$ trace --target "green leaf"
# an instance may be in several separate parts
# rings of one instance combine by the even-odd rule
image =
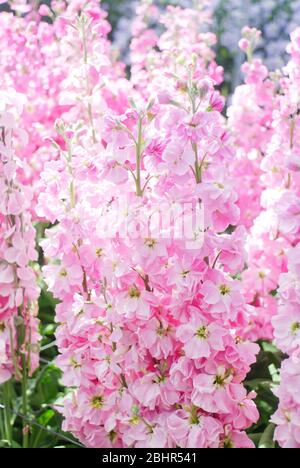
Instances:
[[[275,443],[273,439],[275,430],[275,425],[273,424],[269,424],[263,434],[259,442],[258,448],[265,449],[275,448]]]
[[[44,326],[42,326],[42,334],[45,336],[49,336],[54,335],[55,332],[57,327],[57,324],[48,324]]]
[[[255,433],[253,434],[248,434],[249,438],[252,440],[256,447],[258,447],[260,440],[262,436],[262,433]]]
[[[52,409],[48,409],[40,415],[38,419],[39,424],[46,426],[55,415],[56,414],[54,410]]]
[[[22,446],[15,441],[12,441],[11,446],[13,448],[22,448]]]
[[[3,439],[1,440],[0,441],[0,448],[10,447],[11,445],[9,441],[4,439]]]
[[[279,352],[278,348],[273,344],[265,341],[261,343],[261,348],[262,346],[263,351],[276,354]]]
[[[257,379],[248,380],[244,382],[244,384],[245,386],[250,388],[251,389],[256,389],[260,387],[268,389],[270,389],[273,383],[271,380],[269,380],[262,378],[255,378]]]
[[[57,396],[61,389],[59,382],[61,375],[61,371],[53,365],[49,365],[45,368],[37,376],[36,385],[33,393],[31,396],[31,404],[37,409],[42,407],[42,405],[47,404],[54,402],[57,398]]]

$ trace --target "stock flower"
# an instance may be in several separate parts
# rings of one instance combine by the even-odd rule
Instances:
[[[190,448],[194,447],[205,448],[218,448],[218,442],[220,437],[223,432],[223,428],[222,424],[212,417],[203,415],[199,412],[197,408],[192,406],[190,409],[182,410],[178,410],[168,417],[167,426],[170,432],[170,434],[177,446],[184,448]]]
[[[78,265],[62,266],[64,265],[49,265],[44,267],[44,274],[48,281],[49,289],[53,292],[58,296],[71,292],[75,287],[82,283],[82,279],[83,275],[82,268]]]
[[[231,371],[226,371],[225,368],[220,367],[214,375],[204,374],[198,374],[193,380],[194,390],[191,398],[194,405],[200,407],[205,411],[210,413],[219,412],[222,414],[231,413],[234,406],[233,399],[231,395],[230,383],[232,379]]]
[[[207,10],[169,7],[162,16],[150,0],[138,5],[131,46],[131,78],[126,79],[123,65],[114,61],[107,38],[109,26],[97,1],[69,3],[63,16],[59,14],[53,19],[54,37],[59,37],[59,52],[68,66],[60,75],[61,82],[54,91],[58,97],[59,109],[52,143],[55,149],[41,169],[36,213],[52,223],[42,243],[45,259],[43,274],[49,289],[60,302],[56,308],[58,357],[57,362],[63,373],[62,381],[71,391],[59,408],[64,418],[63,429],[71,432],[88,447],[213,447],[247,445],[248,436],[243,432],[258,418],[252,403],[252,395],[247,396],[243,383],[258,350],[257,346],[240,336],[242,329],[249,326],[249,311],[241,293],[241,281],[235,278],[245,267],[244,232],[239,226],[239,208],[232,178],[226,177],[236,153],[221,113],[225,102],[213,86],[221,83],[223,72],[215,62],[211,46],[216,42],[213,34],[199,32],[199,26],[207,17]],[[200,207],[204,212],[204,221],[189,227],[189,234],[179,226],[182,221],[191,220]],[[151,17],[165,25],[160,36],[151,27]],[[59,57],[50,62],[60,67]]]
[[[151,294],[146,291],[141,289],[134,284],[128,287],[128,291],[119,295],[116,299],[117,303],[118,313],[125,316],[127,318],[136,318],[142,320],[148,320],[151,315],[151,309],[149,303],[151,300]]]
[[[243,300],[236,283],[231,281],[224,277],[219,273],[215,272],[211,272],[210,277],[212,279],[207,279],[203,284],[201,289],[201,293],[203,297],[204,302],[208,305],[213,313],[229,313],[231,310],[239,307]]]
[[[173,334],[174,336],[174,331],[169,323],[165,318],[163,319],[160,317],[152,317],[145,325],[140,328],[138,333],[139,341],[141,348],[145,348],[148,349],[152,356],[157,359],[166,359],[173,351],[174,341]]]
[[[20,153],[16,151],[23,141],[23,134],[18,128],[17,118],[19,118],[23,108],[24,96],[20,96],[19,106],[14,101],[14,97],[18,103],[18,93],[7,93],[4,90],[1,94],[0,117],[1,126],[0,145],[0,185],[3,198],[0,205],[0,354],[0,384],[8,380],[14,375],[19,379],[22,372],[28,373],[29,377],[38,366],[39,361],[37,344],[39,340],[37,313],[37,300],[40,292],[37,283],[37,273],[32,264],[38,259],[35,242],[35,230],[32,225],[32,217],[30,210],[32,197],[30,192],[22,182],[22,177],[18,170],[18,166],[22,166],[21,162]],[[21,358],[21,352],[25,356],[26,366]]]
[[[192,148],[187,143],[183,143],[179,140],[172,140],[167,146],[162,156],[169,170],[178,176],[183,176],[190,170],[190,166],[193,164],[194,158]]]
[[[228,333],[216,324],[209,324],[207,320],[203,317],[201,317],[201,312],[194,308],[191,313],[191,317],[188,323],[180,326],[177,331],[176,334],[180,341],[184,342],[184,346],[183,348],[187,357],[193,359],[208,358],[216,351],[223,351],[225,348],[223,342],[223,337]]]

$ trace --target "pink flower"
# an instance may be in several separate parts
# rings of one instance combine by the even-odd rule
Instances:
[[[185,344],[183,348],[187,357],[193,359],[207,358],[212,356],[214,352],[224,350],[223,338],[228,333],[217,324],[209,324],[207,320],[202,316],[200,311],[195,308],[191,308],[191,317],[188,323],[179,327],[176,334],[180,341]]]
[[[137,318],[141,320],[148,320],[151,316],[151,306],[153,299],[152,294],[140,288],[134,284],[129,286],[127,291],[123,293],[120,293],[116,300],[119,314],[123,315],[127,318]]]
[[[274,333],[277,346],[284,352],[289,354],[298,349],[300,349],[300,304],[294,303],[288,304],[282,304],[279,309],[279,313],[273,318],[272,323],[274,327]]]
[[[196,375],[193,380],[194,390],[191,397],[193,404],[201,408],[205,411],[211,413],[219,412],[225,414],[232,413],[234,406],[234,401],[231,392],[230,383],[232,379],[231,371],[227,371],[221,366],[214,375],[202,374]]]
[[[242,301],[242,298],[240,294],[236,283],[225,278],[215,273],[212,272],[213,278],[216,282],[209,280],[205,281],[201,289],[201,293],[203,296],[205,303],[211,307],[212,312],[219,313],[229,312],[231,309],[231,307],[239,307]]]
[[[159,319],[153,316],[144,326],[139,329],[138,335],[139,341],[141,348],[146,348],[151,354],[151,355],[157,359],[165,359],[172,353],[174,344],[172,337],[174,333],[173,329],[165,319]]]
[[[221,96],[219,92],[213,92],[210,98],[209,105],[211,109],[216,111],[221,112],[223,109],[225,104],[223,96]]]
[[[158,383],[156,380],[156,374],[150,373],[143,377],[138,381],[135,382],[132,389],[132,392],[140,404],[153,410],[156,406],[156,402],[160,394],[160,388]]]
[[[222,447],[234,449],[234,448],[245,449],[254,449],[255,445],[245,432],[238,431],[234,430],[230,431],[229,427],[227,430],[227,434],[222,444]]]
[[[9,263],[16,263],[21,267],[25,267],[29,261],[37,261],[37,253],[33,246],[29,244],[29,237],[25,236],[20,233],[17,233],[12,236],[11,242],[11,246],[5,250],[4,255],[5,260]]]
[[[168,417],[167,424],[171,436],[177,446],[184,448],[191,448],[195,447],[200,448],[218,448],[223,431],[223,427],[221,423],[212,417],[202,415],[196,407],[192,407],[188,410],[178,410]]]
[[[169,170],[178,176],[184,176],[189,170],[194,161],[194,157],[193,152],[191,146],[187,144],[183,144],[180,140],[172,140],[167,146],[162,156]]]
[[[49,290],[55,293],[57,297],[61,297],[65,293],[70,293],[74,288],[78,289],[82,285],[83,275],[82,268],[78,265],[72,265],[68,266],[60,265],[49,265],[44,267],[44,273],[46,278],[48,282]]]

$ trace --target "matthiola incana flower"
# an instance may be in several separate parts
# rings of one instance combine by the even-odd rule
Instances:
[[[60,100],[62,106],[72,105],[55,124],[59,137],[60,158],[45,165],[37,210],[41,217],[50,218],[53,225],[42,244],[47,261],[43,271],[50,291],[61,301],[56,310],[58,323],[57,342],[60,354],[57,362],[63,372],[63,382],[73,389],[61,408],[64,418],[64,429],[70,431],[89,447],[253,447],[244,430],[259,418],[251,394],[247,395],[243,383],[258,350],[257,345],[244,340],[239,330],[250,325],[248,309],[241,293],[241,285],[236,276],[244,267],[243,228],[238,228],[239,212],[233,181],[223,175],[236,155],[221,115],[223,100],[214,88],[222,80],[222,71],[216,66],[210,46],[215,42],[212,34],[198,32],[199,19],[206,19],[206,11],[170,7],[160,19],[165,29],[160,37],[144,19],[158,14],[151,2],[142,2],[134,28],[132,79],[126,81],[120,67],[112,61],[106,36],[108,29],[102,12],[94,2],[82,3],[80,14],[69,10],[73,15],[64,26],[66,44],[73,43],[73,49]]]
[[[261,422],[249,373],[259,351],[258,343],[273,342],[284,355],[280,375],[274,374],[272,390],[280,402],[270,421],[275,427],[274,441],[284,448],[300,448],[300,267],[300,28],[293,32],[286,52],[290,57],[286,67],[271,72],[260,56],[269,25],[262,31],[244,24],[236,61],[246,54],[246,62],[240,67],[245,81],[235,88],[227,111],[220,90],[225,73],[216,60],[216,35],[210,32],[213,9],[219,6],[217,22],[226,24],[226,1],[171,2],[163,8],[153,0],[141,0],[136,7],[125,64],[120,63],[110,41],[111,26],[98,0],[70,0],[44,3],[20,1],[11,3],[0,15],[0,383],[23,380],[23,397],[31,396],[31,387],[24,388],[39,364],[38,301],[42,284],[56,300],[55,314],[57,359],[65,394],[55,406],[62,414],[64,431],[70,432],[88,448],[254,448],[249,429],[255,423],[255,437]],[[272,2],[250,2],[244,13],[275,11]],[[24,417],[24,437],[28,435],[27,421]],[[39,252],[36,247],[36,230],[40,241]],[[221,45],[228,44],[228,36],[221,39]],[[289,16],[297,8],[289,4]],[[240,65],[232,74],[238,79]],[[234,12],[238,2],[229,2]]]
[[[242,49],[247,48],[249,62],[243,67],[246,73],[246,84],[237,90],[230,113],[230,118],[236,129],[241,128],[236,116],[243,116],[242,122],[250,129],[251,115],[245,110],[246,106],[239,100],[243,93],[253,93],[254,104],[259,112],[254,120],[258,125],[257,132],[261,132],[260,138],[247,138],[238,142],[243,154],[243,162],[236,167],[237,171],[249,170],[249,180],[252,184],[259,177],[260,199],[255,191],[252,192],[255,197],[248,206],[255,208],[254,213],[250,213],[245,224],[249,232],[247,249],[249,254],[247,269],[242,273],[243,290],[249,304],[254,307],[251,327],[247,330],[246,337],[275,339],[275,344],[290,357],[283,364],[280,377],[282,383],[274,390],[279,399],[279,408],[271,420],[276,424],[275,438],[282,447],[299,447],[299,427],[297,422],[299,403],[294,391],[299,373],[299,272],[298,260],[299,246],[299,171],[296,160],[299,149],[299,28],[291,36],[291,42],[287,49],[291,56],[289,63],[281,72],[269,73],[260,61],[252,58],[252,51],[242,43]],[[257,31],[248,29],[246,33],[251,39],[257,35]],[[251,191],[247,189],[244,195],[252,197]]]
[[[18,166],[22,163],[16,150],[23,142],[18,128],[17,119],[22,111],[24,96],[10,95],[2,92],[0,107],[0,126],[1,130],[0,143],[0,180],[1,194],[0,217],[0,356],[0,384],[6,381],[14,374],[19,380],[23,373],[32,373],[38,365],[38,354],[36,345],[39,339],[37,313],[37,301],[39,294],[37,283],[36,271],[32,268],[32,263],[37,261],[37,253],[35,249],[35,234],[30,213],[32,194],[20,181],[18,175]]]

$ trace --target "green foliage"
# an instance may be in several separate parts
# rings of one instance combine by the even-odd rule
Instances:
[[[259,410],[260,416],[258,423],[253,426],[248,430],[248,434],[258,448],[276,448],[272,439],[275,427],[270,422],[270,418],[276,411],[278,404],[278,400],[272,390],[279,382],[279,369],[284,356],[275,346],[268,342],[260,342],[261,349],[257,361],[253,366],[245,383],[246,388],[250,391],[255,391],[257,395],[255,402]]]

